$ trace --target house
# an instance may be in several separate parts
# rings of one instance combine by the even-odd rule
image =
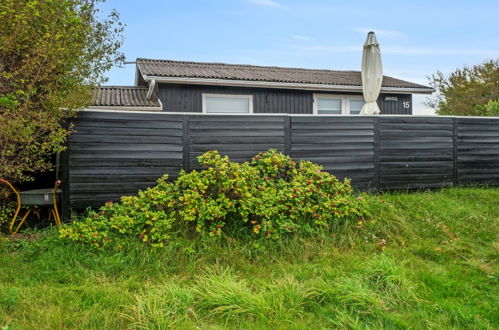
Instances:
[[[250,114],[274,114],[357,115],[364,104],[360,71],[342,71],[214,63],[207,63],[167,60],[145,59],[139,58],[136,62],[135,86],[116,86],[100,87],[94,91],[93,109],[160,111],[170,113]],[[378,104],[382,114],[412,115],[412,94],[432,94],[433,88],[387,76],[384,76]]]

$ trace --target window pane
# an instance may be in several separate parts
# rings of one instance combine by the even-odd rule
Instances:
[[[230,97],[225,98],[223,97],[216,97],[206,96],[206,113],[249,113],[249,97],[234,98]]]
[[[332,99],[318,98],[317,101],[317,105],[318,113],[321,114],[341,114],[342,100],[340,99]]]
[[[351,98],[350,103],[350,114],[355,115],[359,114],[365,102],[362,100],[352,100]]]

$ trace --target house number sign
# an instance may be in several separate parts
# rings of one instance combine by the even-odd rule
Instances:
[[[399,98],[395,96],[385,96],[384,99],[384,101],[389,102],[398,102],[399,100]],[[409,109],[410,107],[410,101],[406,101],[402,102],[403,109]]]

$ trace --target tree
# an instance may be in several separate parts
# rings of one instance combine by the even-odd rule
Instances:
[[[435,109],[438,115],[481,116],[497,116],[497,103],[499,100],[499,59],[485,62],[481,64],[470,67],[464,67],[453,72],[447,76],[438,71],[430,77],[430,85],[435,88],[437,92],[435,97],[427,102],[427,105]]]
[[[71,130],[61,124],[64,119],[72,115],[75,111],[88,105],[91,97],[91,88],[106,81],[103,74],[114,65],[122,63],[124,56],[119,50],[122,43],[123,26],[119,20],[119,15],[114,11],[107,15],[103,14],[97,6],[106,0],[0,0],[0,176],[17,183],[32,180],[34,173],[46,171],[52,167],[51,156],[56,152],[63,150],[64,142]]]

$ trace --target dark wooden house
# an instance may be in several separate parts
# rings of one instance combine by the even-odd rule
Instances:
[[[238,114],[284,114],[335,115],[357,115],[364,104],[360,71],[341,71],[211,63],[204,63],[164,60],[142,59],[137,59],[135,87],[103,87],[95,91],[94,108],[121,110],[147,110],[177,113]],[[429,94],[434,92],[433,88],[390,77],[384,76],[381,92],[378,102],[382,114],[405,115],[412,115],[412,93]]]

